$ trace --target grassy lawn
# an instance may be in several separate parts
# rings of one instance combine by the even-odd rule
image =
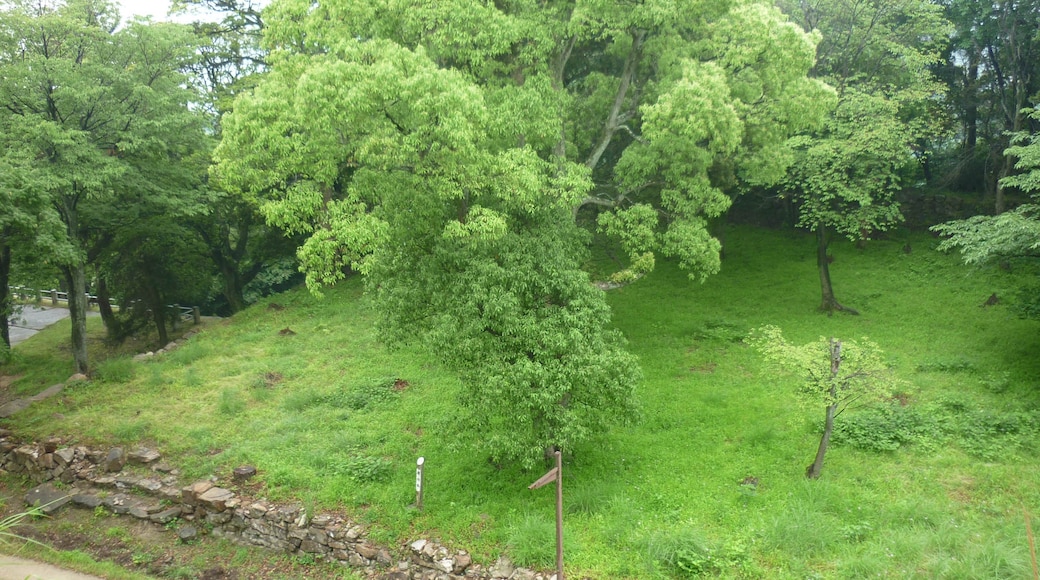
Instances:
[[[722,273],[699,285],[668,262],[637,284],[609,293],[617,324],[644,366],[641,420],[572,452],[565,466],[567,565],[577,578],[672,578],[707,574],[752,578],[1025,578],[1031,573],[1024,512],[1040,511],[1040,392],[1040,323],[1019,320],[1003,305],[980,307],[992,293],[1009,299],[1019,281],[1012,271],[968,269],[933,250],[937,241],[924,235],[870,243],[864,251],[837,242],[831,267],[838,299],[863,315],[821,316],[812,237],[730,227]],[[343,510],[373,524],[377,538],[393,546],[422,537],[437,537],[487,560],[504,551],[521,564],[551,567],[553,556],[552,492],[526,488],[540,473],[493,466],[470,446],[480,435],[456,431],[452,420],[459,383],[431,357],[407,345],[380,345],[373,327],[374,314],[355,279],[316,299],[301,290],[279,295],[203,332],[173,354],[141,364],[119,356],[98,364],[99,376],[5,421],[23,436],[65,435],[92,442],[153,443],[192,477],[223,475],[244,462],[258,466],[270,500],[297,498],[313,508]],[[844,437],[830,451],[820,481],[803,477],[819,439],[824,410],[805,406],[795,397],[796,377],[779,376],[739,341],[751,328],[773,323],[798,344],[821,336],[868,337],[884,349],[905,386],[897,401],[875,408],[852,409],[838,419]],[[0,372],[26,375],[11,388],[23,394],[62,380],[70,373],[67,323],[54,326],[15,349],[16,361]],[[414,511],[414,465],[417,457],[426,456],[425,510]]]

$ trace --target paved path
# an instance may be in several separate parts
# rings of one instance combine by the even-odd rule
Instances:
[[[31,305],[25,305],[18,314],[12,316],[10,323],[11,347],[24,341],[46,327],[68,317],[69,313],[68,308],[60,308]],[[86,316],[99,316],[99,313],[88,311]]]
[[[98,577],[65,570],[46,564],[6,555],[0,555],[0,580],[104,580]]]

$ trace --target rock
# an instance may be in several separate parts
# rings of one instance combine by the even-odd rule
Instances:
[[[60,439],[54,438],[49,438],[43,443],[44,453],[51,454],[55,452],[58,448],[61,443]]]
[[[134,517],[140,519],[149,519],[149,514],[147,509],[143,507],[138,506],[134,506],[129,509],[129,514]]]
[[[462,574],[472,563],[472,557],[467,553],[463,552],[455,556],[455,564],[452,573],[457,574]]]
[[[151,515],[149,519],[154,522],[161,524],[165,524],[181,516],[181,509],[178,507],[173,507],[152,515]]]
[[[200,481],[183,488],[181,495],[183,503],[192,506],[197,505],[199,496],[214,486],[210,481]]]
[[[221,512],[227,509],[227,503],[234,498],[234,493],[229,490],[217,487],[212,487],[197,497],[199,502],[208,509]]]
[[[131,359],[135,362],[141,362],[150,358],[154,356],[154,352],[147,352],[145,353],[141,353],[136,355]]]
[[[358,554],[367,559],[370,560],[374,559],[379,553],[379,548],[375,546],[371,545],[367,543],[359,543],[355,548]]]
[[[182,543],[186,543],[196,539],[198,535],[196,528],[192,526],[184,526],[179,528],[177,532],[178,538]]]
[[[510,577],[513,573],[515,569],[514,564],[506,557],[504,556],[499,558],[489,571],[492,579],[505,579]]]
[[[142,464],[148,464],[157,461],[161,456],[156,450],[140,447],[127,455],[127,460],[133,463]]]
[[[96,508],[102,504],[102,500],[93,494],[84,494],[76,494],[72,496],[72,502],[77,505],[92,509]]]
[[[66,383],[71,383],[81,381],[87,381],[88,379],[87,375],[80,373],[75,373],[67,379]]]
[[[455,567],[455,563],[453,559],[448,558],[436,562],[435,565],[437,569],[442,571],[446,573],[452,573]]]
[[[56,467],[56,463],[54,457],[52,453],[47,453],[39,457],[38,466],[46,470],[51,470]]]
[[[331,516],[325,515],[316,515],[311,520],[311,526],[316,528],[323,529],[331,522]]]
[[[66,448],[62,449],[59,449],[54,452],[55,459],[59,465],[66,466],[73,462],[75,455],[74,450],[70,448]]]
[[[245,465],[237,467],[233,470],[233,479],[237,481],[244,481],[249,479],[256,475],[257,471],[255,466]]]
[[[428,541],[424,539],[420,539],[412,543],[410,546],[413,551],[417,553],[421,553],[426,545]]]
[[[513,575],[511,575],[510,580],[536,580],[536,572],[523,568],[519,568],[514,571]]]
[[[126,456],[124,450],[119,447],[111,449],[106,456],[103,463],[103,470],[112,473],[121,471],[126,462]]]
[[[158,491],[163,487],[160,481],[153,479],[143,479],[134,483],[134,487],[144,491],[153,493]]]
[[[26,494],[25,501],[26,505],[40,508],[43,513],[47,515],[52,515],[57,512],[68,503],[72,501],[71,495],[64,491],[57,489],[53,484],[45,483],[31,490]]]

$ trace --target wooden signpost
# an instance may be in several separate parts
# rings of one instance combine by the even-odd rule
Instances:
[[[556,467],[551,470],[529,486],[529,489],[537,489],[546,485],[554,481],[556,482],[556,544],[557,580],[564,580],[563,565],[563,547],[562,516],[563,512],[562,489],[562,464],[561,453],[558,449],[555,453]]]

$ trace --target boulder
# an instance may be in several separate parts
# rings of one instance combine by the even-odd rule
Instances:
[[[103,462],[103,470],[107,472],[113,473],[121,471],[126,462],[126,455],[124,450],[120,447],[110,449]]]
[[[26,494],[25,501],[26,505],[39,508],[45,515],[52,515],[57,512],[68,503],[72,501],[72,496],[68,493],[55,487],[53,484],[46,483],[32,489]]]

